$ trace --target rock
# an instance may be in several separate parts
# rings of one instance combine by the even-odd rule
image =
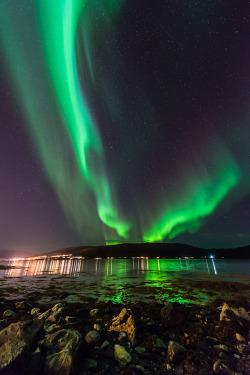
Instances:
[[[57,310],[55,311],[50,315],[46,318],[46,320],[52,323],[58,323],[58,322],[62,323],[64,321],[63,314],[61,311]]]
[[[177,360],[183,359],[185,356],[186,348],[184,347],[178,343],[173,341],[169,341],[168,348],[168,357],[170,361],[170,362],[174,362]]]
[[[236,339],[240,342],[245,342],[246,341],[244,337],[238,333],[236,333]]]
[[[250,317],[246,310],[242,307],[238,308],[238,309],[230,307],[227,303],[224,303],[222,307],[222,310],[220,314],[220,321],[224,321],[223,320],[228,322],[233,321],[237,321],[241,323],[250,323]]]
[[[126,340],[127,336],[125,332],[122,331],[122,333],[121,331],[118,337],[118,340],[121,342],[125,340]]]
[[[62,303],[58,303],[52,307],[52,311],[54,312],[56,311],[60,311],[60,313],[63,309],[65,312],[66,308],[66,305]]]
[[[183,370],[188,374],[192,374],[196,372],[197,368],[195,364],[192,360],[184,360],[182,364]]]
[[[89,344],[93,345],[97,345],[100,341],[100,335],[98,331],[94,330],[93,330],[89,332],[88,332],[85,337],[85,341]]]
[[[220,345],[214,345],[213,347],[216,349],[223,350],[221,351],[227,352],[231,352],[232,350],[232,348],[230,348],[223,344],[218,344]]]
[[[113,348],[107,340],[106,341],[105,340],[99,349],[100,349],[100,354],[105,357],[108,358],[114,358],[114,353]]]
[[[29,320],[31,321],[22,321],[14,323],[11,324],[0,332],[0,346],[7,342],[8,341],[18,340],[22,340],[29,346],[31,346],[35,340],[38,334],[42,327],[43,323],[39,321],[35,321]]]
[[[234,375],[234,371],[233,371],[224,363],[219,359],[213,365],[213,370],[215,374],[232,375]]]
[[[19,369],[21,374],[22,368],[22,361],[23,363],[27,359],[30,352],[29,346],[26,344],[24,340],[20,339],[13,339],[15,340],[7,341],[0,346],[0,370],[4,370],[7,367],[11,366],[13,370],[13,374],[17,374],[17,369]]]
[[[104,341],[100,348],[102,349],[106,349],[110,344],[107,340],[105,341]]]
[[[15,305],[16,309],[29,310],[31,307],[31,305],[25,301],[20,301],[22,302],[16,302]]]
[[[33,308],[30,313],[33,317],[34,316],[38,314],[40,314],[41,310],[40,308]]]
[[[41,319],[46,319],[51,315],[52,311],[52,309],[50,309],[46,311],[38,316],[39,321]]]
[[[65,318],[65,322],[68,324],[74,324],[78,323],[78,319],[75,317],[70,316],[66,316]]]
[[[43,326],[43,330],[44,328],[45,332],[50,333],[54,332],[53,331],[61,329],[62,327],[59,325],[48,322],[50,321],[45,321],[44,325]]]
[[[101,330],[101,326],[98,324],[94,324],[94,326],[93,326],[96,331],[100,331]]]
[[[238,351],[240,354],[245,355],[248,353],[249,345],[247,345],[244,343],[237,343],[235,347]]]
[[[27,321],[17,322],[11,324],[0,332],[0,369],[3,369],[7,367],[11,366],[13,374],[20,373],[22,372],[22,367],[25,363],[31,351],[30,348],[42,326],[41,322]]]
[[[16,313],[11,310],[5,310],[3,314],[3,317],[10,317],[16,315],[14,314]]]
[[[146,348],[142,346],[136,346],[135,349],[136,353],[140,354],[146,351]]]
[[[41,352],[45,354],[46,358],[45,367],[44,373],[51,375],[69,375],[72,371],[74,358],[78,350],[81,343],[81,335],[78,331],[63,329],[50,335],[45,339],[39,343]]]
[[[129,339],[132,345],[134,344],[136,330],[135,326],[135,322],[130,310],[127,310],[125,307],[116,318],[114,316],[112,325],[109,327],[109,331],[112,331],[123,332],[127,333]]]
[[[115,358],[119,363],[122,366],[124,366],[131,362],[131,357],[130,355],[123,346],[116,344],[115,343],[114,350],[114,354]]]
[[[157,337],[155,339],[155,344],[153,350],[156,351],[163,351],[167,349],[168,349],[168,347],[161,338]]]
[[[92,309],[90,312],[90,316],[92,317],[96,317],[99,311],[99,309]]]

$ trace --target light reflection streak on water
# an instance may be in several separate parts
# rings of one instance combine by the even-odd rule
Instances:
[[[156,272],[165,277],[169,271],[177,272],[181,275],[185,276],[185,272],[191,272],[215,275],[226,272],[226,268],[222,269],[223,260],[211,259],[188,259],[184,258],[178,259],[161,259],[157,258],[151,259],[143,257],[139,258],[127,259],[115,259],[111,258],[105,259],[98,258],[90,260],[82,258],[73,258],[55,259],[51,258],[14,260],[9,261],[9,266],[17,267],[4,271],[5,276],[12,277],[28,276],[48,274],[55,275],[61,275],[78,276],[84,272],[84,274],[92,273],[101,275],[105,274],[107,277],[116,276],[128,277],[132,274],[137,274],[139,278],[143,274],[147,280],[152,280]],[[229,272],[237,272],[231,269]],[[218,261],[219,268],[216,266]]]
[[[215,265],[214,259],[212,259],[212,261],[214,269],[215,274],[217,274],[217,271]]]

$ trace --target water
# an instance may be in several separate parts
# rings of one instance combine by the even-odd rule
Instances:
[[[1,261],[0,265],[7,265],[16,267],[0,271],[1,293],[4,299],[15,299],[26,298],[38,300],[42,303],[46,302],[64,300],[68,302],[84,302],[92,300],[101,301],[111,301],[115,303],[124,303],[138,301],[150,302],[157,301],[163,303],[167,301],[177,301],[181,303],[189,303],[204,304],[218,297],[230,299],[241,296],[245,297],[249,296],[250,282],[250,260],[198,259],[150,259],[146,258],[126,259],[65,259],[46,258],[37,260],[23,260]]]

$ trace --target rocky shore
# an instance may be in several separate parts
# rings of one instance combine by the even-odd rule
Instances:
[[[40,375],[44,374],[77,375],[103,374],[114,375],[188,374],[207,375],[211,374],[232,375],[250,375],[250,354],[249,337],[250,319],[249,312],[250,308],[249,301],[242,298],[234,301],[225,301],[218,299],[204,306],[179,304],[169,302],[164,305],[157,303],[135,303],[126,305],[107,303],[69,303],[63,302],[47,305],[36,304],[30,301],[2,301],[0,305],[0,374],[15,375]]]

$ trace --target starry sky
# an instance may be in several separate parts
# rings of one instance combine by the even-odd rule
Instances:
[[[21,250],[38,252],[74,246],[148,241],[179,242],[207,248],[244,246],[250,243],[250,94],[249,1],[227,0],[188,1],[167,0],[152,1],[146,0],[1,0],[0,5],[0,152],[0,249]]]

